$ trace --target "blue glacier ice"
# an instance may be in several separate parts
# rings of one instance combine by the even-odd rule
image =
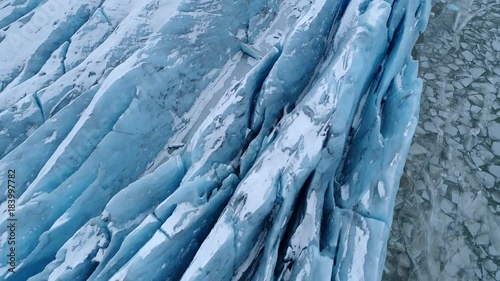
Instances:
[[[420,33],[425,29],[430,11],[430,0],[261,0],[249,1],[215,0],[198,1],[188,0],[86,0],[82,1],[28,0],[1,3],[0,18],[0,185],[8,186],[7,170],[16,169],[16,214],[8,213],[7,190],[0,192],[1,207],[0,227],[5,230],[15,216],[16,222],[15,267],[0,259],[0,280],[198,280],[381,280],[396,193],[417,122],[422,85],[411,51]],[[10,248],[7,233],[1,230],[0,251],[5,254]]]

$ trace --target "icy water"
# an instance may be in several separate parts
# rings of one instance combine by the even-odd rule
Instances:
[[[396,204],[396,209],[388,251],[384,280],[417,280],[421,281],[472,280],[500,280],[500,75],[500,0],[462,0],[458,1],[433,1],[433,8],[428,28],[417,44],[414,54],[420,61],[421,75],[424,80],[424,91],[421,102],[420,120],[406,166]]]

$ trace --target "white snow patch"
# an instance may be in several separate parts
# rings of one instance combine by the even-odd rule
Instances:
[[[70,217],[69,219],[68,213],[65,213],[57,220],[56,221],[52,226],[49,231],[58,227],[61,225],[62,225],[68,221],[69,221]]]
[[[52,135],[48,137],[44,140],[44,144],[48,144],[53,142],[56,138],[57,136],[57,132],[55,131],[53,131]]]
[[[341,186],[341,197],[343,201],[344,199],[344,201],[349,199],[350,195],[349,184],[346,184]]]
[[[369,234],[357,225],[354,232],[354,243],[351,244],[353,248],[353,259],[348,277],[348,280],[365,280],[365,276],[364,267],[366,263],[365,261],[368,251],[368,246]],[[366,228],[366,223],[363,219],[363,227]]]
[[[88,225],[83,228],[81,232],[79,232],[64,244],[62,251],[64,251],[64,262],[56,268],[52,272],[49,276],[48,281],[54,281],[59,280],[62,274],[64,274],[68,270],[75,269],[78,265],[88,261],[92,254],[104,238],[100,235],[96,235],[97,230],[95,226]]]
[[[232,242],[234,233],[232,228],[226,223],[218,223],[201,246],[197,254],[184,274],[184,276],[195,276],[198,270],[206,267],[208,263],[211,259],[222,247],[225,243]]]
[[[381,198],[385,196],[385,186],[383,182],[381,181],[379,181],[377,185],[377,191],[379,195]]]
[[[165,242],[168,238],[162,232],[158,231],[157,231],[151,239],[139,250],[138,255],[141,259],[144,259],[149,256],[149,255],[153,250],[155,248]]]
[[[187,226],[195,220],[197,212],[200,212],[200,208],[194,206],[188,202],[184,202],[177,205],[173,213],[165,222],[161,227],[162,230],[171,237],[179,233]]]

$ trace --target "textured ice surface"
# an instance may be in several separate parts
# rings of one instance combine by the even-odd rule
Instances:
[[[424,280],[428,281],[455,280],[500,280],[500,79],[500,0],[448,0],[444,1],[434,1],[428,28],[416,45],[415,57],[419,58],[424,85],[419,122],[401,183],[401,187],[396,201],[394,222],[388,246],[385,280]]]
[[[0,184],[7,186],[7,169],[16,169],[16,273],[12,274],[5,259],[0,260],[1,280],[340,280],[381,280],[396,194],[417,122],[422,84],[410,51],[426,26],[431,7],[429,0],[257,0],[253,1],[209,0],[205,1],[29,0],[0,2]],[[5,192],[1,192],[0,228],[5,229],[10,224]],[[8,252],[7,231],[0,236],[0,252]]]

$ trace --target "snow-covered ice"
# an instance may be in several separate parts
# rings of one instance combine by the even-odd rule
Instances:
[[[418,121],[422,82],[418,77],[418,64],[411,55],[414,44],[426,27],[431,10],[431,0],[257,0],[253,1],[213,0],[125,0],[87,0],[83,1],[31,0],[0,2],[0,184],[7,186],[7,169],[16,169],[17,222],[16,273],[11,273],[5,259],[0,259],[0,279],[8,281],[27,280],[199,280],[381,280],[399,183]],[[449,119],[436,116],[422,127],[438,132],[458,133],[446,125]],[[10,222],[7,207],[7,192],[1,191],[0,228],[5,229]],[[488,86],[465,80],[461,85],[489,90]],[[490,111],[480,110],[481,123],[491,119]],[[2,254],[10,248],[2,235],[0,247]],[[484,68],[470,69],[476,77],[485,74]],[[446,100],[450,92],[444,91],[435,99]],[[489,166],[484,172],[497,173],[498,166]],[[449,212],[458,203],[441,204]],[[435,81],[440,77],[430,73],[426,78]],[[472,144],[482,132],[471,136]],[[470,61],[469,50],[462,59]]]

